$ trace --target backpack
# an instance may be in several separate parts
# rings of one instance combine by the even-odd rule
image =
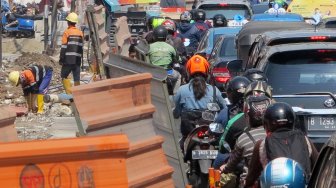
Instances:
[[[298,162],[302,166],[308,176],[311,170],[310,157],[310,153],[311,153],[309,149],[310,143],[305,136],[300,130],[292,130],[290,131],[278,131],[274,132],[269,136],[265,137],[265,145],[266,157],[268,161],[272,160],[279,157],[285,157],[290,158]]]

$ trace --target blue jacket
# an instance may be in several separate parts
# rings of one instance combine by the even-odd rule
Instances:
[[[194,96],[193,89],[191,84],[192,80],[187,84],[181,86],[178,90],[175,96],[174,95],[175,108],[173,112],[175,118],[179,118],[184,111],[191,110],[206,110],[207,108],[207,104],[213,102],[213,90],[214,92],[213,87],[214,86],[207,84],[207,91],[204,97],[199,100],[196,100]],[[226,103],[217,87],[215,87],[216,91],[216,100],[215,102],[219,105],[221,109],[227,108]]]
[[[190,35],[189,40],[190,38],[190,45],[188,46],[195,48],[193,49],[197,49],[199,43],[203,36],[209,28],[209,25],[203,22],[204,21],[199,21],[194,24],[190,30]]]
[[[178,32],[178,37],[183,38],[181,39],[187,38],[189,39],[190,37],[191,29],[193,26],[193,24],[191,23],[181,23],[178,25],[178,29],[179,33]]]

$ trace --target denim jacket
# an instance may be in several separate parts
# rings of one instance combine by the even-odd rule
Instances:
[[[192,82],[191,80],[189,83],[180,87],[177,92],[175,96],[174,95],[175,108],[173,112],[175,118],[179,118],[184,111],[191,110],[206,110],[207,108],[207,104],[213,102],[213,94],[214,90],[212,85],[207,84],[207,90],[205,96],[199,100],[196,100],[193,91]],[[221,109],[228,108],[226,107],[226,103],[225,101],[221,95],[221,93],[217,87],[215,87],[216,91],[216,100],[215,102],[219,105]]]

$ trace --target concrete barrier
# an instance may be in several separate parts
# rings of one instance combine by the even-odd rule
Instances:
[[[94,188],[92,187],[106,188],[117,187],[121,188],[128,187],[128,182],[126,166],[126,154],[129,148],[129,142],[125,135],[119,134],[117,135],[111,135],[80,138],[60,139],[40,141],[18,142],[0,144],[0,177],[1,187],[20,188],[41,188],[45,187],[60,188],[66,188],[75,187],[82,188],[86,187]]]

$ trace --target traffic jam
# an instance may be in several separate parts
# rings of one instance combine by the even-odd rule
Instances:
[[[246,0],[194,0],[191,9],[181,13],[179,19],[154,16],[149,17],[147,22],[148,30],[130,47],[129,54],[134,52],[135,56],[129,56],[166,69],[168,75],[166,80],[173,107],[174,118],[182,120],[179,127],[180,135],[179,146],[183,154],[188,182],[191,187],[223,187],[227,188],[250,187],[294,187],[306,187],[327,188],[336,187],[335,157],[336,147],[336,99],[335,94],[336,82],[335,63],[336,58],[335,29],[336,4],[331,1],[294,1],[276,0],[272,1]]]

